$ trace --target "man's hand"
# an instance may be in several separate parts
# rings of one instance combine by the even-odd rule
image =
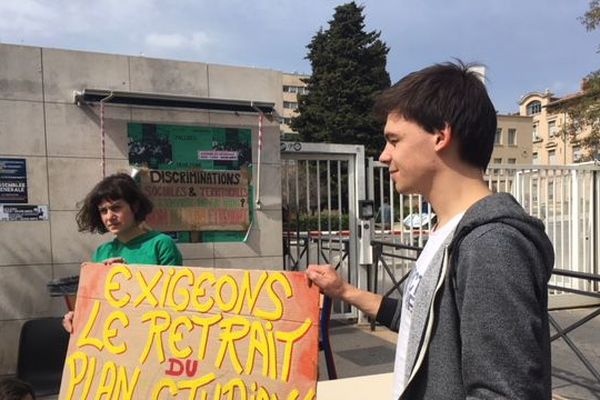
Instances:
[[[340,299],[348,303],[357,307],[369,316],[376,316],[382,301],[382,296],[361,290],[349,284],[346,280],[342,279],[332,267],[328,265],[309,265],[306,272],[309,279],[320,288],[323,293],[328,296],[335,299]]]
[[[337,274],[336,270],[329,265],[309,265],[306,272],[309,279],[320,288],[323,293],[331,298],[340,299],[342,298],[346,287],[350,285]]]

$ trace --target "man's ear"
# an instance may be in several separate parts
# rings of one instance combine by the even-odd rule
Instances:
[[[452,142],[453,136],[452,129],[448,123],[446,123],[444,128],[435,132],[435,141],[434,150],[438,151],[449,148]]]

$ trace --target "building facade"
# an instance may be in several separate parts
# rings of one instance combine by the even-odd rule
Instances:
[[[490,163],[495,164],[507,164],[511,165],[520,164],[532,164],[532,147],[531,136],[532,118],[528,116],[512,115],[497,115],[497,129],[495,139],[493,152],[491,158]]]
[[[302,95],[307,93],[307,84],[302,80],[309,78],[309,75],[297,74],[282,73],[282,95],[281,124],[280,123],[281,134],[286,136],[290,140],[289,135],[297,135],[297,133],[292,130],[290,126],[291,119],[298,114],[298,95]]]
[[[552,105],[559,103],[565,99],[556,97],[549,91],[543,92],[531,92],[521,98],[519,105],[519,114],[523,116],[528,116],[532,118],[532,160],[534,164],[551,165],[566,165],[581,162],[583,155],[582,148],[577,142],[570,139],[565,133],[563,129],[565,122],[567,119],[566,113],[558,111],[553,111]]]
[[[0,220],[0,329],[2,340],[0,344],[0,375],[15,374],[20,329],[25,321],[33,318],[63,315],[66,310],[63,298],[49,297],[46,285],[50,280],[79,274],[80,263],[90,260],[94,248],[113,237],[79,233],[75,219],[80,203],[87,193],[102,177],[102,169],[108,174],[131,171],[128,144],[128,126],[132,123],[241,129],[250,133],[253,168],[257,168],[259,130],[256,104],[270,103],[277,112],[283,109],[282,90],[284,84],[281,72],[271,70],[54,49],[0,44],[0,158],[22,165],[28,197],[22,206],[37,210],[48,210],[46,215],[34,220]],[[254,211],[253,221],[245,241],[231,242],[225,241],[178,243],[187,266],[251,269],[282,269],[282,231],[280,161],[280,127],[278,119],[264,119],[262,130],[260,204]],[[102,111],[98,103],[75,103],[73,92],[98,88],[109,93],[119,93],[131,99],[141,96],[154,101],[179,101],[179,106],[161,106],[106,103]],[[190,103],[213,105],[209,109],[182,107]],[[257,173],[252,173],[253,188],[257,188]]]

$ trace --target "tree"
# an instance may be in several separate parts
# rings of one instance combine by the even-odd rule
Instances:
[[[390,80],[386,67],[388,48],[380,38],[380,31],[365,32],[363,11],[364,7],[352,2],[337,7],[327,30],[319,29],[308,46],[308,53],[306,57],[311,62],[312,74],[306,81],[308,93],[299,97],[299,115],[291,120],[291,128],[300,133],[302,141],[360,144],[364,144],[368,155],[376,156],[384,144],[382,132],[383,123],[374,117],[372,110],[375,94],[390,86]]]
[[[562,99],[550,107],[553,112],[563,112],[567,115],[566,123],[563,125],[562,132],[566,140],[581,147],[582,151],[582,161],[587,161],[597,159],[600,151],[600,69],[590,74],[584,78],[581,92],[573,96]]]
[[[600,70],[591,73],[584,78],[580,93],[561,100],[551,107],[553,111],[563,112],[567,115],[567,120],[563,127],[563,133],[570,142],[579,144],[583,151],[583,160],[591,160],[598,159],[600,148]],[[588,31],[593,31],[600,25],[600,0],[591,0],[588,11],[579,19]]]
[[[595,30],[600,22],[600,0],[591,0],[588,11],[581,17],[579,19],[589,32],[590,31]]]

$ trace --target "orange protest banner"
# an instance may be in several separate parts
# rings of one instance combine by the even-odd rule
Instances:
[[[317,381],[319,293],[315,286],[309,287],[305,273],[291,272],[180,267],[83,264],[74,317],[74,331],[71,337],[64,369],[59,399],[145,399],[314,400]]]

